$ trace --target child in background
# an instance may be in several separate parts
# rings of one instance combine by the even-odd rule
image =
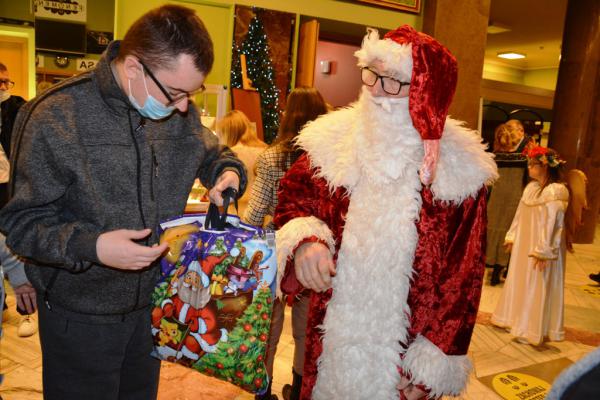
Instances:
[[[508,275],[500,299],[492,316],[492,322],[499,327],[510,328],[510,332],[519,342],[539,345],[546,337],[554,341],[564,340],[563,316],[564,302],[564,275],[566,251],[564,218],[569,198],[568,189],[561,180],[561,169],[564,162],[553,149],[536,146],[527,152],[529,176],[532,180],[525,189],[511,226],[504,239],[507,251],[512,252]]]
[[[14,292],[17,302],[17,311],[21,316],[17,330],[18,337],[27,337],[31,336],[37,332],[37,323],[32,315],[36,312],[37,307],[36,298],[36,292],[26,276],[23,262],[16,257],[6,245],[4,235],[0,234],[0,263],[3,270],[3,277],[7,277]],[[5,293],[3,290],[2,298],[5,303]]]

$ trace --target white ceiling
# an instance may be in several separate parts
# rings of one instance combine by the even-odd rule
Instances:
[[[486,63],[500,64],[525,70],[548,68],[558,68],[567,0],[491,0],[490,24],[497,24],[511,29],[509,31],[496,34],[488,34],[485,55]],[[526,54],[526,58],[517,60],[507,60],[496,57],[498,52],[512,51]]]

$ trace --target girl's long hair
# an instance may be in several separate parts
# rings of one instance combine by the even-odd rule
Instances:
[[[239,143],[249,146],[263,148],[268,146],[258,138],[255,131],[252,127],[250,122],[246,115],[241,111],[237,110],[233,110],[229,112],[217,123],[216,130],[222,144],[223,144],[231,148]]]
[[[292,163],[300,156],[301,151],[294,146],[293,141],[305,124],[328,112],[326,103],[319,91],[311,87],[298,87],[293,90],[288,97],[286,106],[279,128],[278,135],[272,146],[279,145],[284,153],[284,157],[280,161],[282,167]]]

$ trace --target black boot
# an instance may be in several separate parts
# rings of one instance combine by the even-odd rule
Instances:
[[[301,386],[302,388],[302,375],[297,374],[293,369],[293,380],[292,385],[287,384],[283,386],[282,390],[283,400],[299,400],[300,396]]]
[[[269,383],[267,390],[264,394],[260,395],[255,395],[255,400],[278,400],[278,397],[275,395],[271,393],[272,379],[271,377],[271,381]]]
[[[491,279],[491,283],[490,281],[491,286],[494,286],[500,283],[500,275],[502,271],[502,266],[495,264],[497,265],[494,265]]]

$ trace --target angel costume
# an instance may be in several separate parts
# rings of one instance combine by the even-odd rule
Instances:
[[[540,344],[545,337],[557,342],[564,339],[563,317],[564,313],[564,278],[566,250],[564,217],[569,198],[568,190],[565,185],[558,183],[549,184],[540,194],[540,184],[533,180],[525,189],[511,226],[507,233],[505,241],[513,244],[509,270],[500,299],[492,316],[492,322],[498,326],[509,328],[512,335],[525,340],[534,345]],[[537,259],[547,260],[547,266],[542,270],[533,267]]]

